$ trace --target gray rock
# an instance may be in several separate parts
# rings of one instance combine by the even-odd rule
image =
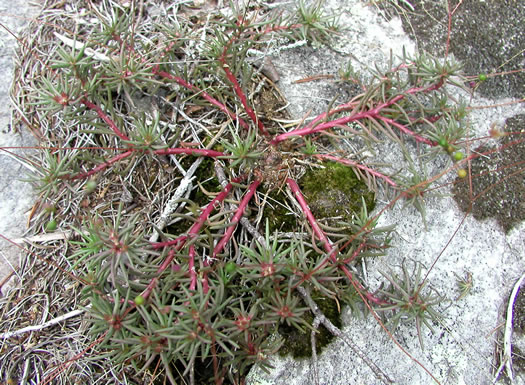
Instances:
[[[0,219],[0,234],[4,237],[10,239],[18,238],[25,232],[27,216],[35,200],[34,194],[30,185],[22,180],[27,177],[26,169],[16,157],[28,155],[28,150],[8,147],[15,147],[34,146],[36,142],[30,133],[20,127],[11,127],[11,106],[9,96],[9,90],[13,73],[13,50],[16,45],[16,40],[6,29],[0,28],[0,76],[2,80],[0,84],[0,148],[5,150],[0,152]],[[30,17],[36,13],[36,8],[21,0],[10,1],[2,0],[0,4],[0,17],[2,25],[15,34],[19,33],[24,26],[28,24]],[[0,239],[0,282],[17,269],[19,262],[20,249],[4,239]],[[8,287],[4,285],[0,291],[4,291]]]

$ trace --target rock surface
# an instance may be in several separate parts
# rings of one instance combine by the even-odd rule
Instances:
[[[28,214],[36,198],[30,185],[22,180],[27,177],[27,169],[17,160],[16,155],[22,156],[27,155],[27,150],[8,148],[10,147],[35,146],[35,139],[22,127],[11,127],[11,107],[9,94],[13,73],[13,51],[16,45],[16,38],[5,29],[17,34],[28,24],[31,17],[36,14],[37,8],[24,0],[0,0],[0,20],[4,28],[0,28],[0,76],[3,80],[0,84],[0,147],[6,150],[0,152],[0,216],[2,220],[0,224],[0,236],[10,239],[18,238],[24,234]],[[21,250],[4,239],[0,239],[0,282],[17,270]],[[5,291],[7,286],[0,287],[0,292]]]

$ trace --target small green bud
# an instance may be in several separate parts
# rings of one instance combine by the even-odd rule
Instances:
[[[457,173],[458,177],[462,179],[466,177],[467,175],[467,171],[464,169],[458,169]]]
[[[234,272],[236,270],[237,266],[234,262],[230,261],[225,266],[225,271],[230,274]]]
[[[438,142],[438,143],[441,147],[446,148],[448,147],[448,141],[444,138],[440,138]]]
[[[134,302],[136,306],[140,306],[144,304],[145,300],[145,298],[141,295],[139,295],[135,297]]]
[[[487,80],[487,75],[483,73],[481,74],[479,74],[478,79],[482,82]]]
[[[84,188],[87,193],[91,193],[96,189],[97,185],[96,181],[92,179],[91,179],[85,184]]]
[[[455,152],[453,156],[455,161],[459,161],[463,159],[464,158],[464,154],[462,152],[458,151],[459,152]]]
[[[54,219],[52,219],[46,224],[45,229],[47,231],[53,231],[57,229],[57,221]]]

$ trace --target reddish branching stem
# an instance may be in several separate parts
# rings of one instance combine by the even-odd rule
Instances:
[[[388,118],[381,116],[376,117],[387,125],[391,125],[397,128],[402,132],[408,135],[413,137],[416,141],[432,146],[436,146],[437,144],[438,143],[434,142],[415,133],[406,127],[405,125],[401,124],[390,118]]]
[[[367,245],[366,241],[362,241],[354,251],[351,256],[343,261],[343,263],[347,264],[350,263],[356,259],[357,257],[363,250]]]
[[[397,185],[392,179],[387,176],[376,171],[368,167],[353,161],[347,159],[335,157],[336,156],[322,154],[318,154],[315,156],[319,159],[329,160],[337,162],[352,167],[358,168],[376,177],[383,179],[387,183],[394,187],[397,187]]]
[[[205,149],[180,148],[179,148],[169,148],[165,149],[161,149],[152,151],[158,155],[176,155],[183,154],[199,156],[215,157],[226,156],[223,152],[213,150]]]
[[[238,183],[242,178],[237,176],[232,182],[228,183],[224,189],[208,204],[199,217],[196,223],[193,224],[188,233],[188,238],[194,238],[198,233],[211,213],[216,207],[216,206],[223,202],[227,195],[229,194],[233,187],[233,183]]]
[[[382,116],[381,112],[385,109],[395,104],[403,99],[408,95],[431,92],[440,88],[444,83],[444,76],[436,83],[427,87],[415,87],[408,90],[403,94],[397,95],[372,109],[355,113],[336,119],[319,124],[316,127],[315,124],[323,120],[328,116],[333,114],[351,109],[356,105],[353,102],[347,103],[328,113],[324,113],[318,116],[310,123],[306,126],[278,135],[271,140],[270,144],[275,145],[292,137],[310,135],[314,133],[327,130],[331,128],[344,126],[355,121],[367,119],[373,119],[380,120],[388,125],[393,125],[405,134],[412,136],[416,141],[430,145],[435,147],[435,143],[415,133],[402,124],[396,122],[392,119]]]
[[[173,247],[169,252],[167,257],[159,267],[157,270],[157,275],[159,275],[166,270],[173,260],[175,255],[175,251],[181,250],[186,243],[186,240],[195,238],[213,210],[215,209],[217,205],[221,204],[233,188],[233,183],[238,183],[243,177],[237,177],[222,190],[206,207],[202,212],[197,220],[192,226],[186,235],[182,235],[174,240],[163,242],[152,243],[152,247],[156,249],[168,247]],[[194,246],[190,244],[189,252],[190,286],[190,290],[194,290],[196,288],[197,278],[195,267],[195,258],[196,254]],[[152,279],[152,280],[142,294],[144,298],[147,298],[156,285],[158,279],[157,277]],[[207,281],[203,283],[203,288],[207,293]]]
[[[188,266],[190,277],[190,283],[189,290],[192,291],[196,289],[197,283],[197,275],[195,265],[195,259],[196,253],[194,245],[192,243],[189,248],[189,252],[188,256],[189,258],[188,262]]]
[[[315,236],[320,240],[326,252],[329,253],[332,262],[336,262],[337,249],[334,249],[331,244],[331,243],[322,230],[318,224],[305,199],[297,183],[293,179],[287,178],[287,183],[295,198],[297,200],[303,211],[303,212],[311,226]]]
[[[221,152],[207,149],[170,148],[168,149],[163,149],[152,151],[158,155],[183,154],[192,155],[214,157],[224,156],[225,154]],[[118,137],[125,141],[130,141],[129,137],[122,133],[113,120],[98,106],[85,98],[80,101],[89,108],[95,111],[100,118],[105,122]],[[132,146],[131,149],[114,157],[100,165],[87,172],[82,172],[68,179],[81,179],[89,177],[103,170],[109,166],[131,155],[135,151],[142,151],[139,149],[134,149]],[[227,108],[219,102],[210,97],[212,99],[219,104],[221,109],[225,109],[227,113],[232,114],[235,119],[237,117],[226,109]],[[192,89],[199,90],[195,87],[190,85],[179,78],[177,82],[182,82]]]
[[[329,116],[340,113],[348,111],[353,111],[349,114],[351,115],[355,113],[357,108],[359,105],[359,99],[358,101],[359,95],[349,102],[341,105],[334,109],[330,111],[326,112],[320,114],[304,127],[305,128],[313,129],[318,122],[326,120]]]
[[[196,156],[219,157],[227,155],[222,152],[206,149],[177,148],[170,148],[166,149],[153,150],[153,153],[157,155],[176,155],[183,154]],[[65,177],[64,179],[82,179],[87,178],[101,171],[115,163],[130,156],[134,152],[146,151],[148,150],[136,149],[133,148],[123,153],[118,155],[103,163],[89,171],[80,173],[74,176]]]
[[[247,123],[241,118],[227,108],[224,104],[220,102],[204,91],[193,85],[187,82],[183,79],[179,77],[164,71],[160,71],[156,65],[153,69],[153,73],[158,75],[164,78],[172,80],[183,87],[189,90],[199,94],[206,100],[210,103],[229,116],[233,119],[238,121],[242,128],[248,129],[249,127]]]
[[[304,26],[304,24],[293,24],[288,26],[286,25],[276,25],[267,27],[263,32],[263,34],[267,34],[273,32],[289,30],[298,29]]]
[[[204,211],[200,215],[198,220],[190,229],[187,236],[191,239],[195,237],[198,233],[213,210],[216,206],[218,204],[222,203],[233,187],[233,183],[228,183],[228,184],[219,195],[216,196],[207,206]],[[203,293],[208,293],[209,289],[209,285],[206,272],[202,272],[202,281]],[[191,284],[196,285],[196,273],[193,260],[193,271],[194,272],[190,271],[190,291],[191,289]],[[192,244],[190,248],[190,264],[195,257],[195,251]],[[234,184],[238,182],[243,178],[239,177],[233,180]],[[209,265],[209,261],[204,261],[204,265],[207,266]],[[215,247],[213,254],[215,256]],[[224,244],[230,239],[228,238]]]
[[[228,45],[224,49],[219,61],[224,72],[225,72],[226,76],[231,83],[234,89],[246,112],[250,118],[257,126],[260,132],[265,135],[269,135],[261,120],[257,117],[254,111],[248,103],[247,98],[245,94],[242,90],[239,83],[233,73],[230,71],[229,66],[226,62],[226,56]]]
[[[255,181],[251,183],[246,194],[241,201],[230,223],[231,224],[227,229],[225,233],[221,239],[217,244],[214,249],[212,255],[212,260],[216,258],[230,239],[232,235],[244,213],[249,202],[255,193],[257,188],[261,183],[259,180],[255,180]]]
[[[336,256],[338,252],[337,248],[334,248],[332,244],[318,224],[307,203],[297,183],[288,177],[287,182],[289,187],[302,209],[304,214],[311,226],[315,236],[320,240],[325,250],[329,255],[331,261],[338,264],[338,268],[341,269],[357,291],[363,294],[369,302],[381,305],[387,303],[365,290],[363,286],[355,279],[350,271],[345,264],[338,263]]]
[[[155,242],[151,244],[154,250],[155,249],[160,249],[173,246],[177,248],[179,247],[179,244],[184,244],[187,238],[187,235],[183,235],[173,240],[160,242]]]
[[[374,117],[374,109],[369,111],[365,111],[348,116],[343,117],[326,122],[318,125],[314,127],[310,125],[299,129],[297,129],[278,135],[271,140],[270,145],[276,145],[279,143],[292,137],[310,135],[318,132],[327,130],[331,128],[344,126],[351,122],[367,118],[370,118]]]
[[[80,101],[89,108],[95,111],[100,118],[110,127],[117,136],[123,140],[128,141],[130,140],[126,135],[121,132],[113,120],[98,106],[91,102],[85,98],[84,98]]]
[[[94,168],[89,171],[85,172],[82,172],[76,175],[69,177],[69,179],[82,179],[87,178],[101,171],[115,163],[129,156],[133,153],[133,150],[129,150],[125,152],[116,156]]]

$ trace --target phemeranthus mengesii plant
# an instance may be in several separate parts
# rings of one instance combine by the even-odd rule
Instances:
[[[347,139],[372,149],[377,141],[389,140],[398,145],[410,165],[418,164],[410,155],[416,146],[426,157],[447,156],[459,166],[465,161],[457,144],[464,138],[464,105],[448,102],[448,86],[461,86],[458,64],[425,56],[393,58],[384,70],[371,70],[372,81],[360,84],[363,92],[313,118],[300,121],[290,130],[262,112],[260,92],[274,93],[275,85],[262,74],[264,52],[273,50],[276,41],[303,39],[325,43],[337,25],[316,5],[310,9],[301,1],[298,16],[274,14],[263,9],[229,9],[229,14],[165,17],[161,23],[141,23],[134,6],[121,6],[103,1],[95,13],[98,19],[93,29],[64,37],[45,59],[34,58],[44,77],[32,81],[27,97],[31,115],[48,141],[38,177],[41,207],[53,207],[34,216],[33,222],[45,226],[51,219],[63,229],[74,228],[79,237],[71,241],[70,270],[83,279],[85,300],[91,314],[90,329],[97,342],[95,354],[111,358],[114,365],[132,366],[138,376],[157,372],[159,365],[173,385],[184,379],[190,382],[239,383],[252,363],[264,364],[268,355],[277,351],[283,340],[273,334],[282,323],[306,332],[314,328],[302,316],[311,310],[302,292],[316,291],[324,296],[343,300],[351,289],[366,307],[392,311],[399,322],[410,298],[417,298],[417,329],[436,316],[437,297],[427,295],[418,270],[416,285],[405,269],[403,285],[397,277],[388,279],[391,289],[373,294],[360,279],[356,263],[362,258],[377,255],[388,245],[390,228],[377,228],[365,205],[348,217],[329,217],[313,210],[301,188],[303,174],[337,163],[352,170],[374,190],[379,186],[399,198],[415,202],[424,216],[421,198],[428,186],[442,175],[417,177],[422,171],[413,166],[409,175],[391,165],[383,168],[359,162],[343,144]],[[272,204],[286,207],[296,226],[270,229],[267,218],[272,215]],[[277,192],[283,201],[275,203],[266,198]],[[278,111],[282,106],[274,95],[271,108]],[[423,300],[430,297],[427,311]]]

